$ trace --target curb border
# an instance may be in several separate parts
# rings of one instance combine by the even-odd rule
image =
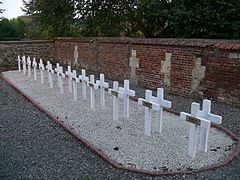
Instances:
[[[80,136],[75,132],[73,128],[71,128],[63,123],[52,114],[46,110],[34,100],[17,87],[9,80],[6,78],[2,76],[0,76],[0,78],[13,88],[13,89],[19,93],[31,103],[47,116],[54,122],[69,133],[79,141],[92,152],[99,157],[109,164],[113,167],[120,170],[125,170],[130,172],[137,173],[150,176],[162,176],[182,174],[190,174],[202,172],[219,168],[226,165],[232,161],[240,154],[240,138],[239,138],[233,133],[229,130],[219,125],[213,123],[211,126],[223,132],[229,136],[234,140],[236,141],[236,147],[230,155],[223,161],[219,163],[213,164],[209,166],[198,169],[178,171],[169,171],[165,172],[159,171],[152,171],[140,169],[129,167],[124,166],[116,161],[111,159],[99,149],[95,147],[84,138]],[[166,111],[172,113],[176,115],[179,115],[180,113],[172,110],[164,109]],[[137,101],[137,97],[134,97],[130,99],[134,100],[132,101]]]

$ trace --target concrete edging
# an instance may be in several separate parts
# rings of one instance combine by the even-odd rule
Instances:
[[[111,165],[113,167],[121,170],[125,170],[130,172],[153,176],[169,175],[184,174],[189,174],[202,172],[215,169],[223,166],[228,164],[229,163],[236,157],[240,154],[240,138],[239,138],[233,133],[229,130],[223,127],[216,124],[212,124],[212,128],[213,127],[223,132],[232,138],[232,139],[236,141],[236,149],[222,162],[218,163],[205,167],[199,169],[178,171],[169,171],[165,172],[159,171],[151,171],[140,169],[129,167],[124,166],[120,164],[114,160],[111,159],[99,149],[96,148],[84,138],[80,137],[74,130],[63,123],[62,123],[60,119],[58,119],[51,114],[51,113],[46,110],[34,100],[29,96],[22,91],[17,87],[9,80],[2,76],[0,78],[3,80],[15,90],[19,93],[36,107],[42,112],[45,114],[57,124],[73,136],[82,143],[88,148],[95,154]],[[165,110],[167,111],[177,115],[181,114],[172,110]],[[137,98],[138,97],[133,97],[135,98],[130,98],[136,102]]]

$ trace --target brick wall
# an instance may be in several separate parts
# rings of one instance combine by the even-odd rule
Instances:
[[[55,40],[55,60],[65,64],[74,64],[74,50],[76,45],[79,55],[76,66],[82,68],[99,73],[103,73],[110,79],[122,81],[126,78],[132,80],[131,73],[131,68],[129,65],[129,59],[131,56],[131,50],[136,50],[137,58],[139,58],[139,68],[136,68],[136,78],[134,82],[143,87],[151,89],[155,89],[159,87],[164,87],[170,92],[178,95],[187,96],[202,96],[229,103],[240,104],[240,41],[211,40],[163,39],[142,39],[120,38],[82,38],[78,39],[64,38],[59,38]]]
[[[131,79],[131,84],[136,83],[140,86],[151,89],[155,89],[159,87],[163,87],[170,92],[178,95],[190,97],[191,96],[205,97],[231,104],[240,105],[240,41],[228,40],[197,40],[175,39],[142,39],[120,38],[82,38],[78,39],[64,38],[59,38],[54,41],[34,41],[0,42],[0,68],[13,66],[17,66],[17,55],[24,55],[43,59],[45,61],[50,60],[54,63],[59,62],[62,64],[70,64],[75,66],[75,68],[83,68],[96,73],[103,73],[110,79],[121,81],[125,79]],[[138,60],[135,77],[132,77],[131,68],[129,65],[132,50],[136,50],[136,56]],[[76,46],[79,54],[77,61],[74,58],[74,52]]]
[[[0,41],[0,66],[1,68],[8,67],[16,66],[17,64],[17,57],[18,55],[22,56],[24,55],[37,58],[37,59],[41,58],[46,61],[47,60],[53,60],[54,56],[54,42],[52,41],[34,40],[36,41],[12,41],[8,42],[4,41]]]

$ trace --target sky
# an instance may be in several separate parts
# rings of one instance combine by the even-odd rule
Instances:
[[[24,7],[23,6],[22,0],[0,0],[3,4],[1,4],[1,8],[6,10],[0,15],[2,16],[9,19],[16,18],[19,16],[24,15],[24,13],[21,9],[20,7]]]

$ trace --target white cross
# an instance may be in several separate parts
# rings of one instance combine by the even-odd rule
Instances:
[[[77,92],[77,87],[76,83],[80,81],[79,80],[77,77],[77,73],[76,70],[73,70],[73,72],[71,76],[72,77],[73,87],[73,91],[74,101],[77,101],[78,97]]]
[[[54,72],[52,69],[52,65],[49,60],[48,62],[47,60],[47,64],[46,68],[48,72],[48,78],[50,85],[51,88],[53,88],[53,82],[52,75]]]
[[[68,78],[69,90],[70,93],[72,93],[72,75],[71,66],[68,66],[68,71],[65,72]]]
[[[99,84],[100,92],[100,98],[101,106],[104,107],[105,107],[105,88],[108,88],[109,86],[109,84],[105,82],[104,78],[104,74],[100,74],[100,80],[97,80],[96,82],[98,86]]]
[[[206,99],[204,99],[203,102],[203,109],[199,111],[199,117],[205,119],[209,120],[211,124],[211,122],[218,124],[221,124],[222,122],[222,117],[211,113],[211,101]],[[206,134],[208,135],[209,132],[206,132],[207,129],[205,128],[201,128],[200,133],[200,139],[199,150],[202,151],[207,152],[207,148],[208,136],[205,136]]]
[[[94,84],[95,79],[94,81],[94,75],[90,75],[90,83],[89,81],[87,85],[90,87],[90,95],[91,105],[91,109],[95,110],[95,89],[98,89],[99,87],[95,82]]]
[[[37,72],[36,74],[37,63],[35,58],[33,58],[32,67],[33,65],[34,78],[35,82],[37,79]]]
[[[201,106],[197,103],[192,103],[191,110],[191,114],[186,113],[181,111],[180,118],[189,122],[190,122],[189,138],[188,151],[188,155],[192,157],[195,157],[196,153],[196,148],[197,134],[198,136],[197,130],[197,126],[200,126],[200,137],[199,150],[202,151],[207,152],[208,137],[210,128],[211,120],[212,122],[214,121],[218,123],[221,123],[222,119],[222,117],[210,113],[210,111],[211,101],[207,100],[204,100],[203,106],[203,110],[201,112],[200,107]]]
[[[88,76],[87,78],[86,75],[85,69],[82,69],[82,73],[83,74],[79,75],[79,78],[82,82],[82,94],[84,99],[86,99],[87,95],[87,84],[89,80]]]
[[[158,112],[157,110],[157,124],[156,131],[157,133],[161,133],[162,131],[162,120],[163,108],[171,108],[171,102],[163,99],[164,89],[162,88],[158,88],[157,91],[157,97],[152,96],[152,97],[151,101],[155,103],[160,105],[160,108]]]
[[[64,94],[63,82],[63,78],[65,78],[65,74],[63,72],[63,68],[61,65],[59,68],[58,74],[59,78],[59,82],[60,92],[62,94]]]
[[[23,73],[26,74],[26,60],[25,56],[22,57],[23,69]]]
[[[119,108],[119,97],[122,98],[123,98],[123,92],[120,92],[119,89],[118,81],[114,81],[113,84],[113,89],[108,89],[108,93],[112,95],[113,95],[113,120],[116,121],[118,120]]]
[[[141,98],[138,99],[138,104],[145,106],[145,117],[144,134],[148,136],[152,135],[151,134],[151,126],[152,122],[151,119],[151,115],[152,109],[158,111],[160,110],[160,105],[156,103],[152,102],[152,91],[150,90],[146,90],[145,95],[145,99]]]
[[[56,63],[56,68],[54,69],[57,74],[57,84],[59,88],[60,86],[60,75],[59,77],[60,69],[60,64],[58,63]]]
[[[42,85],[44,83],[44,79],[43,72],[45,70],[44,65],[42,59],[40,59],[39,67],[40,71],[41,81]]]
[[[135,91],[129,89],[129,80],[124,80],[124,87],[120,87],[119,90],[119,91],[123,93],[124,99],[124,110],[123,112],[124,120],[127,120],[129,117],[129,97],[131,96],[135,96]]]
[[[32,76],[31,75],[31,61],[29,55],[27,59],[28,69],[28,77]]]
[[[20,73],[21,71],[21,59],[19,55],[18,56],[18,60],[17,58],[18,64],[18,69]]]

